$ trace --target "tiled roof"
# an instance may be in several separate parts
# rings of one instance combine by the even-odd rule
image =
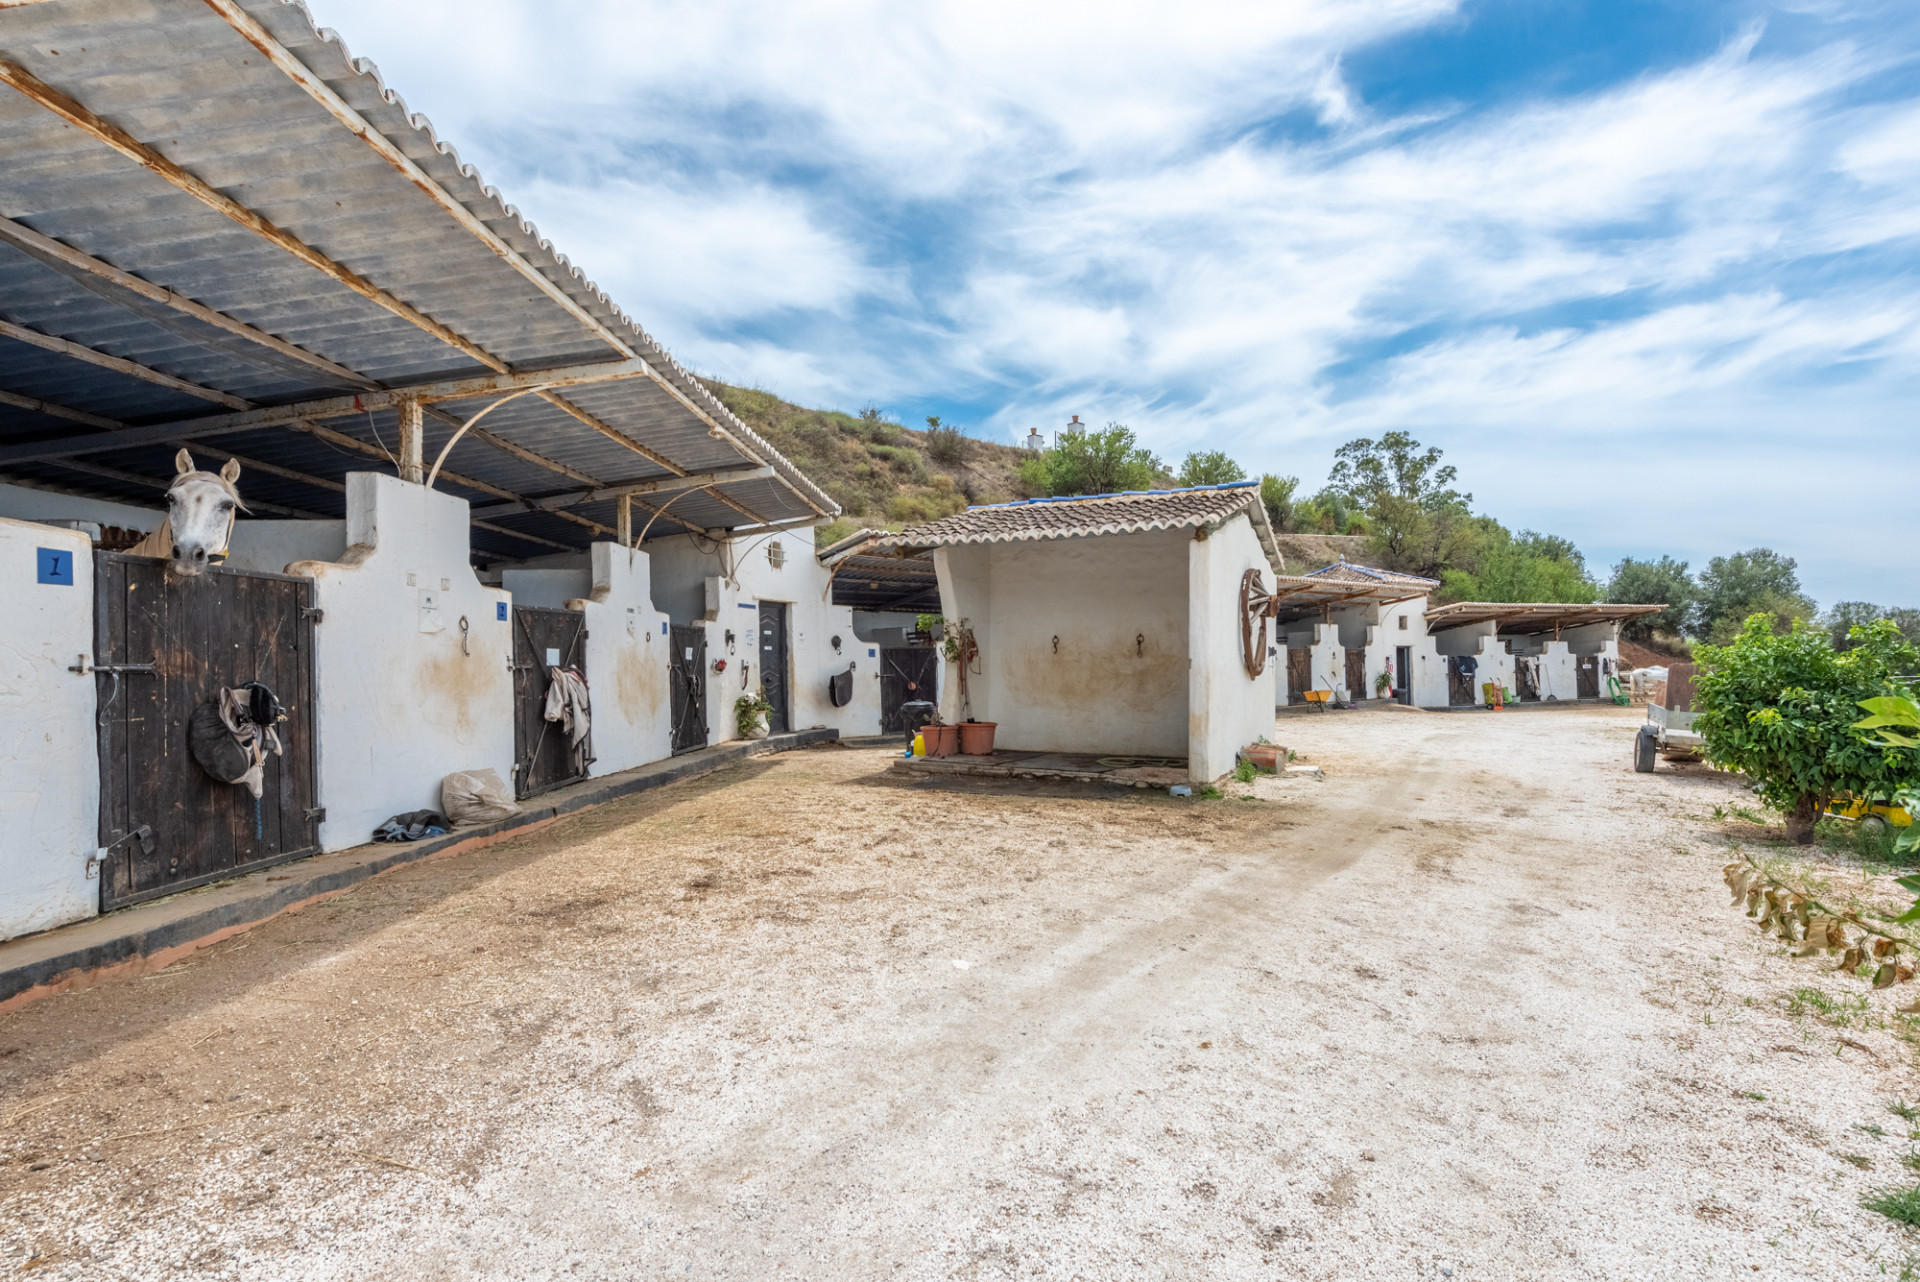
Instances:
[[[1310,572],[1304,577],[1319,578],[1359,584],[1369,582],[1415,586],[1438,586],[1439,580],[1350,563],[1342,561]]]
[[[1217,525],[1245,510],[1270,560],[1278,561],[1265,509],[1260,501],[1257,481],[1184,489],[1036,499],[974,507],[956,515],[877,539],[870,545],[874,550],[903,549],[1129,534]]]

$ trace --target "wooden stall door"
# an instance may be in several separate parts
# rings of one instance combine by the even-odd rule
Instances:
[[[1312,688],[1311,663],[1311,650],[1304,648],[1290,648],[1287,652],[1288,703],[1305,703],[1304,692]]]
[[[903,734],[907,732],[902,705],[908,702],[923,701],[937,704],[938,651],[927,647],[901,647],[881,649],[881,686],[882,708],[881,730],[882,734]]]
[[[670,682],[672,753],[678,755],[707,747],[709,733],[705,714],[706,634],[700,626],[676,626],[671,627]]]
[[[1528,702],[1541,700],[1535,673],[1539,660],[1531,656],[1515,656],[1515,688],[1518,701]]]
[[[1577,698],[1584,699],[1598,699],[1599,692],[1598,656],[1576,656]]]
[[[1365,653],[1363,649],[1348,648],[1345,652],[1345,677],[1349,699],[1355,701],[1364,700],[1370,696],[1370,692],[1367,688],[1365,666]]]
[[[791,716],[788,668],[787,607],[784,603],[761,602],[759,606],[759,624],[760,676],[762,695],[772,707],[766,717],[770,733],[785,733],[791,729]]]
[[[196,576],[172,575],[167,561],[102,551],[95,554],[97,734],[101,782],[99,844],[107,850],[99,869],[101,909],[105,911],[318,851],[318,822],[313,653],[313,582],[308,579],[214,567]],[[266,758],[263,795],[257,803],[246,787],[214,780],[192,759],[188,723],[197,706],[218,698],[220,689],[257,681],[270,687],[281,701],[288,719],[277,727],[283,754]]]
[[[586,631],[582,612],[561,609],[515,606],[514,615],[514,679],[515,790],[518,797],[525,798],[585,779],[591,760],[591,734],[575,748],[562,724],[544,719],[552,667],[572,667],[586,677]]]
[[[1474,691],[1474,675],[1465,671],[1462,656],[1449,656],[1448,661],[1448,700],[1450,706],[1471,706],[1475,704]]]

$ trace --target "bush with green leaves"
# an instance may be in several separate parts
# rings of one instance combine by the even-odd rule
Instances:
[[[939,415],[926,416],[927,427],[926,438],[928,456],[937,462],[949,464],[961,462],[965,457],[966,439],[959,427],[943,424]]]
[[[761,718],[772,710],[772,706],[759,691],[750,691],[736,699],[734,707],[737,733],[740,738],[750,737],[759,725]]]
[[[1189,487],[1220,485],[1244,480],[1246,475],[1243,469],[1222,450],[1188,453],[1176,478],[1180,486]]]
[[[1123,424],[1109,423],[1106,429],[1062,432],[1056,446],[1021,464],[1019,474],[1023,485],[1039,496],[1089,495],[1153,489],[1160,483],[1166,469],[1151,452],[1139,444],[1133,432]]]
[[[1818,817],[1837,793],[1846,792],[1872,799],[1887,799],[1916,780],[1914,751],[1872,741],[1854,728],[1863,702],[1903,693],[1897,679],[1920,668],[1920,653],[1890,622],[1876,622],[1853,632],[1854,648],[1837,653],[1824,632],[1797,621],[1789,632],[1775,632],[1771,614],[1754,614],[1729,645],[1697,647],[1694,688],[1695,730],[1701,734],[1707,761],[1723,769],[1739,771],[1755,782],[1765,803],[1786,814],[1789,838],[1802,845],[1812,842]]]
[[[1856,731],[1875,730],[1881,732],[1871,740],[1881,746],[1908,753],[1911,761],[1920,763],[1920,703],[1905,693],[1865,699],[1859,705],[1871,715],[1853,724]],[[1902,785],[1894,790],[1889,799],[1903,808],[1914,821],[1898,830],[1893,850],[1897,856],[1909,856],[1920,850],[1920,766],[1916,766]],[[1908,884],[1915,879],[1907,878],[1901,881],[1908,888],[1920,893],[1920,884]],[[1920,918],[1920,899],[1909,917]],[[1889,620],[1889,624],[1897,628],[1899,623]]]

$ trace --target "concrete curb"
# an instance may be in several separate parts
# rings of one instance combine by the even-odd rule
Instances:
[[[538,830],[560,818],[624,797],[703,775],[745,759],[838,739],[838,730],[823,728],[770,736],[764,740],[731,742],[583,783],[532,799],[519,816],[493,824],[461,830],[444,837],[397,845],[369,844],[268,868],[249,875],[0,944],[0,1014],[59,992],[91,986],[112,978],[150,972],[272,918],[336,895],[398,866],[467,853]]]

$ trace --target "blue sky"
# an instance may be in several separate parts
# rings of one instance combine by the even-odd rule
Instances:
[[[1775,4],[1705,0],[1266,0],[1203,5],[569,0],[314,0],[314,11],[641,323],[696,369],[825,408],[877,403],[910,422],[933,412],[994,440],[1081,419],[1126,422],[1164,458],[1207,447],[1318,486],[1340,442],[1401,427],[1444,449],[1481,511],[1575,539],[1601,569],[1623,555],[1709,556],[1764,544],[1796,557],[1815,597],[1920,605],[1920,431],[1920,5],[1817,0]]]

